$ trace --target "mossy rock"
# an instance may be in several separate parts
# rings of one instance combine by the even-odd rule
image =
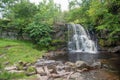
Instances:
[[[36,72],[36,71],[35,67],[29,66],[26,71],[27,73]]]
[[[29,66],[26,71],[27,72],[25,72],[27,76],[30,76],[36,74],[37,72],[35,67]]]
[[[53,46],[54,45],[58,44],[62,44],[66,42],[64,40],[56,39],[52,41]]]

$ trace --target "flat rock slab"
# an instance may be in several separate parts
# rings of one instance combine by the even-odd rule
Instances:
[[[11,70],[7,72],[14,73],[24,73],[24,71],[22,70]]]
[[[62,62],[60,61],[51,60],[47,60],[41,59],[43,60],[38,60],[35,64],[36,67],[44,66],[48,66],[53,65],[62,64]]]
[[[15,66],[11,66],[3,68],[8,71],[13,70],[17,70],[17,67]]]

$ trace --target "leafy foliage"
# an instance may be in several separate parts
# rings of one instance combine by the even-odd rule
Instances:
[[[33,3],[32,3],[28,0],[4,0],[0,1],[0,3],[2,3],[0,7],[3,12],[3,18],[9,19],[10,21],[3,25],[2,21],[1,24],[2,28],[3,26],[7,28],[9,28],[7,27],[13,28],[18,30],[18,37],[23,37],[23,33],[29,33],[29,35],[35,43],[40,44],[38,45],[45,47],[43,46],[48,46],[50,44],[51,40],[51,34],[50,34],[52,30],[51,25],[53,25],[54,22],[57,17],[60,13],[61,12],[60,7],[60,6],[55,4],[53,0],[45,0],[41,1],[38,5],[36,5]]]
[[[120,15],[120,1],[118,0],[111,0],[113,1],[107,0],[82,0],[82,2],[79,2],[79,3],[79,7],[78,4],[75,4],[76,3],[79,1],[75,0],[71,0],[71,1],[69,4],[71,8],[72,7],[68,13],[69,17],[68,15],[65,19],[69,22],[73,22],[78,23],[83,25],[89,29],[95,31],[97,34],[99,38],[103,38],[103,37],[107,39],[108,43],[112,43],[111,44],[115,42],[115,41],[119,41],[120,25],[119,27],[120,23],[120,19],[119,21]],[[71,7],[71,2],[72,3],[74,2],[74,3]],[[78,5],[76,6],[78,7],[73,7],[75,6]]]
[[[26,29],[28,33],[29,33],[31,38],[32,38],[34,42],[40,45],[40,47],[45,47],[49,45],[51,40],[51,34],[50,36],[51,31],[52,31],[50,26],[46,24],[43,24],[34,22],[30,24],[29,25]]]

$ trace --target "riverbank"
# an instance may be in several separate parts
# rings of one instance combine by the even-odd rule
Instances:
[[[14,79],[18,78],[25,77],[25,74],[22,73],[18,74],[14,74],[13,72],[13,74],[6,72],[5,67],[14,66],[19,66],[18,64],[19,62],[23,62],[27,64],[28,62],[29,64],[33,63],[45,53],[45,51],[43,51],[37,50],[33,44],[27,41],[12,40],[4,39],[0,39],[0,80],[8,80],[12,79],[16,78]]]
[[[119,65],[120,60],[119,58],[120,56],[116,53],[112,53],[104,52],[96,54],[78,53],[69,54],[69,53],[64,50],[62,50],[50,51],[46,53],[45,51],[40,51],[34,48],[35,46],[32,44],[28,42],[17,41],[9,40],[0,40],[1,44],[0,45],[0,65],[1,63],[0,72],[0,79],[11,80],[15,79],[16,80],[22,80],[20,79],[29,80],[81,80],[120,80],[120,75],[119,77],[120,68],[119,70],[120,64]]]

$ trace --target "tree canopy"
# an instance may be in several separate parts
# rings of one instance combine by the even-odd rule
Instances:
[[[42,1],[37,5],[33,3],[32,3],[28,0],[1,0],[0,3],[0,9],[3,13],[3,19],[6,19],[11,20],[6,24],[5,22],[4,26],[7,28],[8,27],[14,28],[18,30],[18,36],[22,36],[23,33],[28,33],[31,38],[32,38],[33,42],[34,42],[43,46],[48,46],[49,42],[50,44],[51,38],[50,34],[52,30],[52,28],[51,27],[54,22],[59,14],[60,14],[61,10],[59,5],[55,4],[53,0],[44,0]],[[3,27],[2,24],[1,27]]]
[[[88,28],[90,31],[90,29],[94,31],[95,29],[95,31],[98,35],[98,37],[105,37],[108,41],[110,44],[115,42],[116,40],[119,41],[120,31],[120,18],[119,20],[120,16],[120,1],[118,0],[82,0],[81,2],[77,2],[80,0],[70,0],[69,4],[70,8],[70,11],[68,13],[69,16],[66,17],[67,22],[72,22],[81,24]],[[117,40],[116,38],[117,36]]]

